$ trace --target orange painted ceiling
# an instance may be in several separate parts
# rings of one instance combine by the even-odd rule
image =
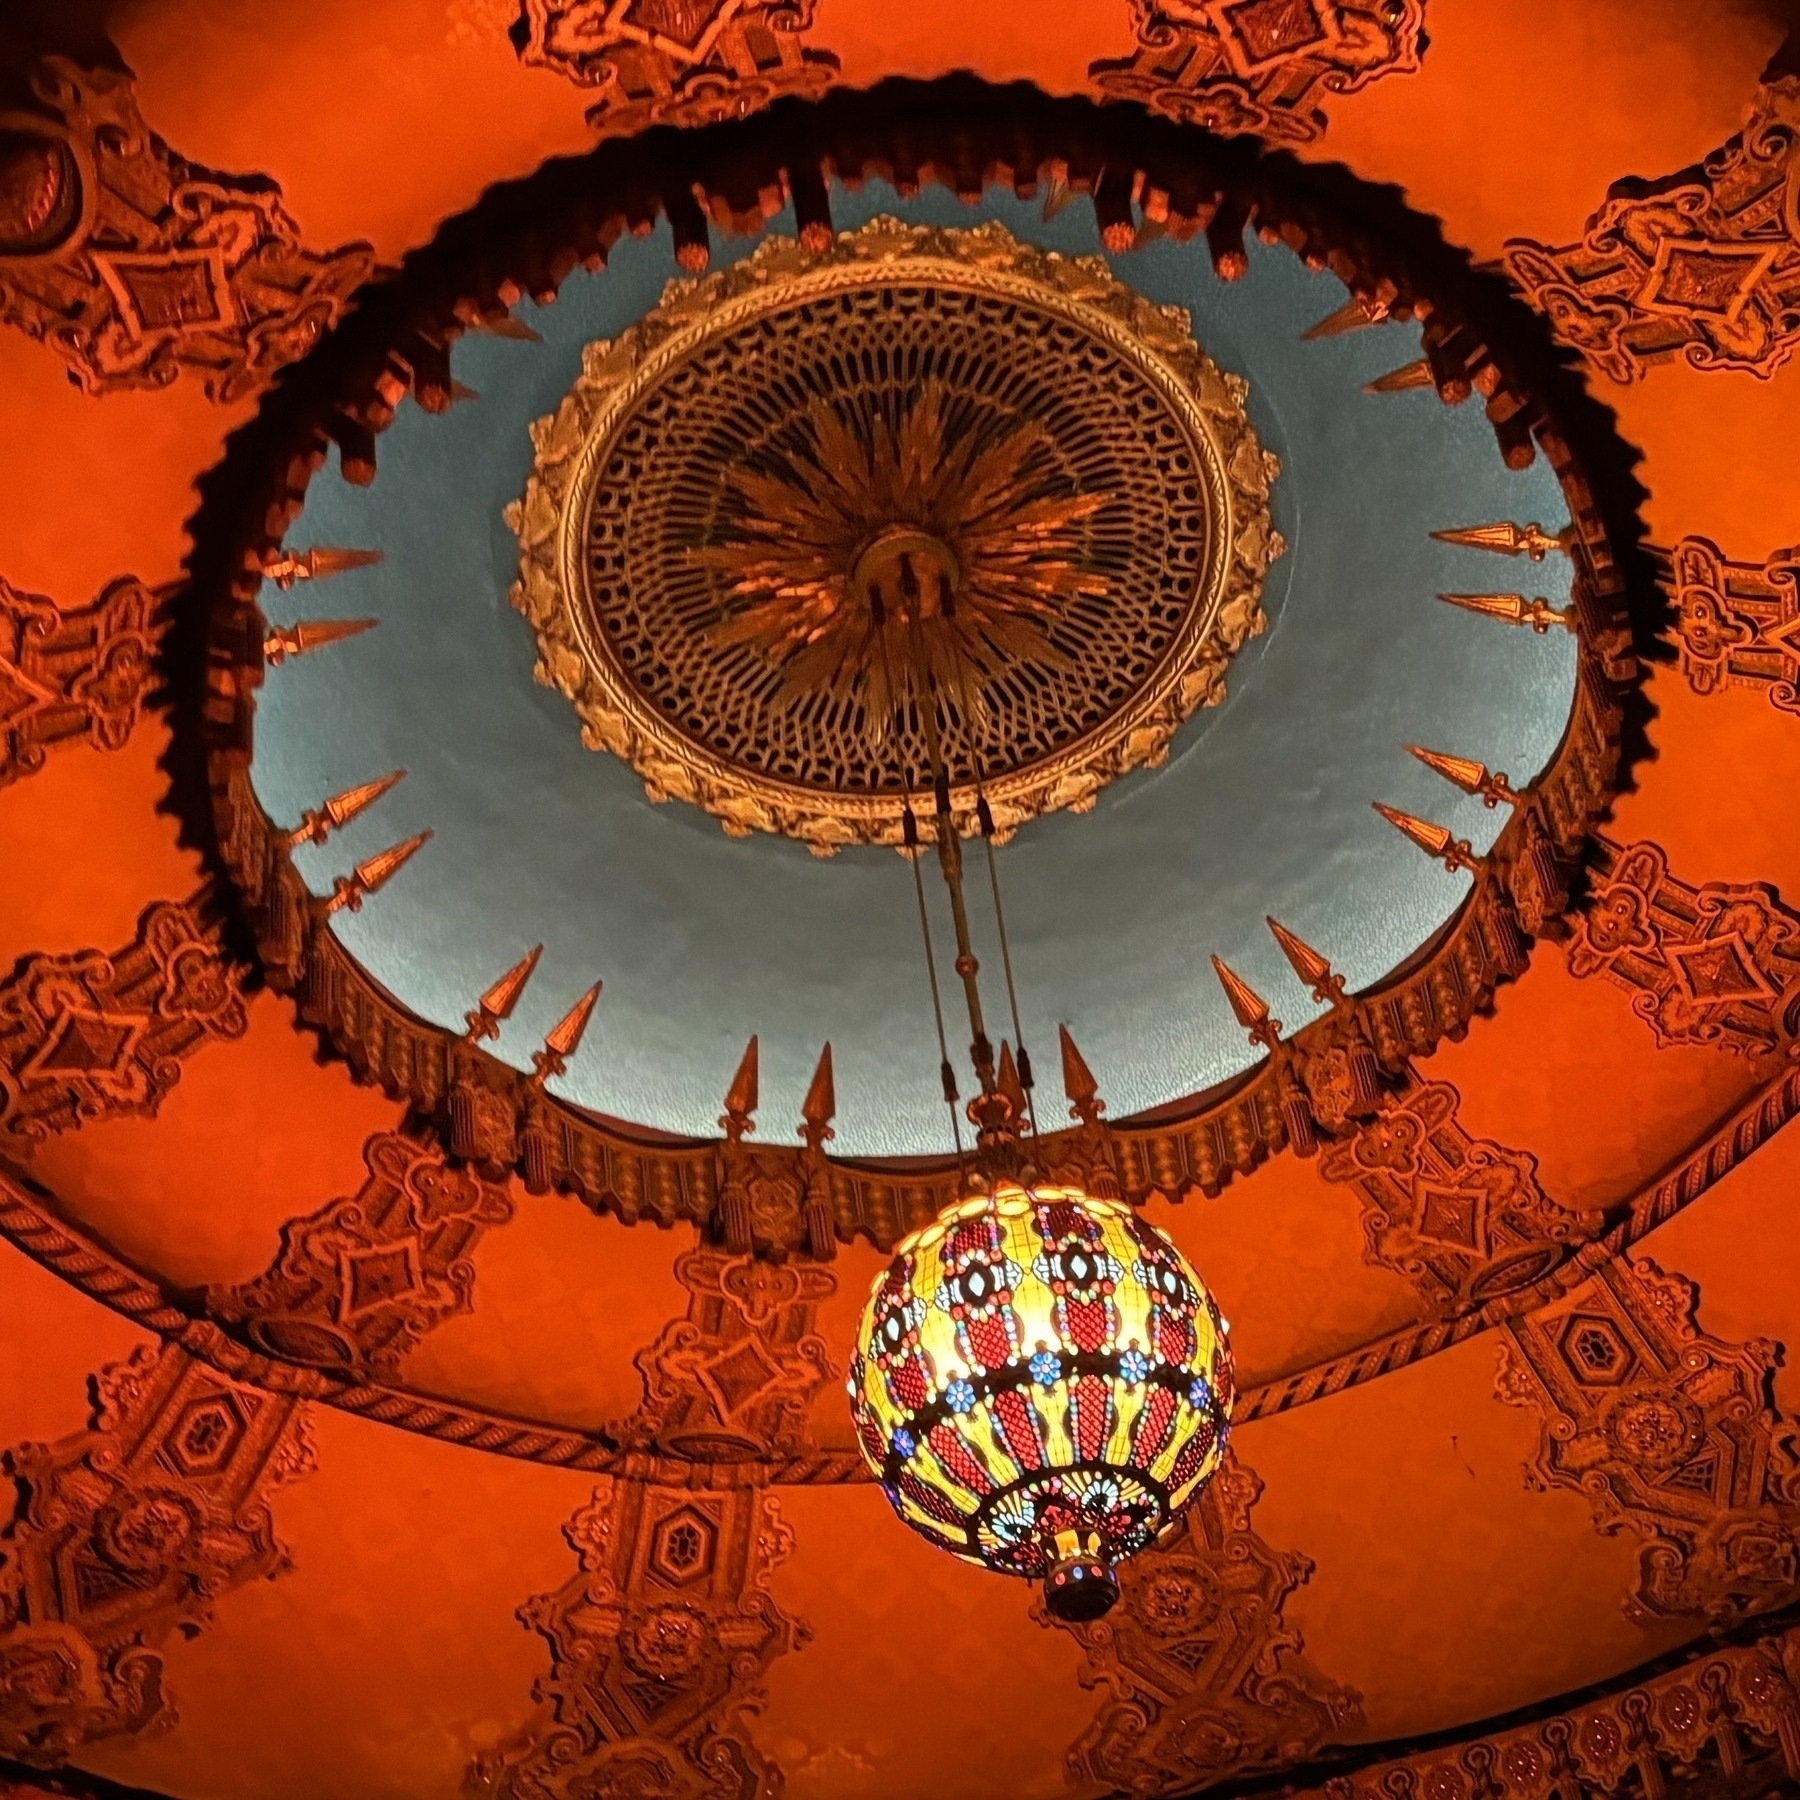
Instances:
[[[78,723],[0,789],[0,1421],[22,1499],[0,1551],[0,1788],[232,1800],[775,1794],[806,1800],[1188,1792],[1268,1777],[1375,1783],[1389,1761],[1471,1775],[1467,1745],[1529,1742],[1547,1771],[1555,1717],[1611,1719],[1612,1696],[1714,1655],[1753,1777],[1775,1780],[1774,1690],[1800,1585],[1800,1393],[1779,1349],[1800,1333],[1800,1134],[1782,1129],[1800,1102],[1800,626],[1800,479],[1800,106],[1779,10],[1744,0],[1421,0],[1430,46],[1419,65],[1312,91],[1296,154],[1398,189],[1480,263],[1577,244],[1617,180],[1714,169],[1755,111],[1774,185],[1754,219],[1697,204],[1644,232],[1743,248],[1765,288],[1684,316],[1611,294],[1637,324],[1679,317],[1689,337],[1616,380],[1591,361],[1593,292],[1534,294],[1635,452],[1647,540],[1666,551],[1707,539],[1729,580],[1673,558],[1663,648],[1645,665],[1646,740],[1557,940],[1362,1125],[1307,1159],[1282,1151],[1208,1197],[1146,1202],[1220,1296],[1254,1408],[1235,1433],[1235,1483],[1106,1627],[1081,1636],[1044,1620],[1029,1589],[956,1565],[904,1531],[858,1469],[840,1387],[857,1309],[883,1259],[865,1240],[763,1266],[761,1299],[734,1301],[716,1237],[448,1161],[435,1134],[327,1047],[197,896],[221,877],[173,816],[169,710],[151,692],[114,745]],[[0,239],[42,195],[8,162],[42,49],[115,70],[150,131],[189,163],[272,182],[309,252],[362,243],[391,265],[493,186],[592,144],[594,92],[515,48],[512,0],[135,0],[76,40],[48,7],[3,54]],[[257,409],[273,365],[221,402],[193,366],[156,388],[87,380],[11,297],[0,334],[0,750],[48,666],[9,624],[9,596],[42,597],[71,621],[115,580],[180,584],[200,479]],[[1241,25],[1226,0],[886,5],[816,0],[776,20],[837,61],[832,86],[963,72],[1083,96],[1152,29],[1204,50]],[[1382,1240],[1385,1167],[1406,1203],[1507,1178],[1605,1226],[1523,1312],[1443,1303]],[[301,1241],[327,1287],[388,1205],[432,1227],[384,1280],[441,1284],[430,1316],[352,1384],[326,1384],[231,1326]],[[181,953],[141,923],[155,901],[183,903],[203,963],[236,989],[193,1002],[160,1074],[58,1076],[56,1008],[118,1023],[175,1017]],[[665,1455],[670,1409],[730,1411],[697,1372],[720,1344],[749,1338],[778,1371],[741,1428],[780,1456],[777,1478]],[[1685,354],[1729,310],[1768,303],[1778,343],[1756,368]],[[1318,40],[1274,59],[1318,73],[1379,8],[1291,0]],[[1658,1767],[1719,1766],[1722,1739],[1658,1698]],[[1596,1728],[1581,1773],[1598,1792],[1636,1780]],[[1622,848],[1645,844],[1667,874],[1620,897]],[[1710,604],[1740,652],[1724,681],[1698,619]],[[317,1316],[339,1332],[373,1330],[344,1285]],[[45,1132],[20,1122],[53,1089],[77,1109]],[[683,1575],[675,1523],[693,1513],[706,1557]],[[1546,1792],[1522,1751],[1492,1793]],[[1734,1005],[1761,1038],[1709,1028]],[[1618,962],[1621,907],[1642,954]],[[1443,1091],[1426,1127],[1405,1096]],[[132,954],[164,959],[128,993]]]

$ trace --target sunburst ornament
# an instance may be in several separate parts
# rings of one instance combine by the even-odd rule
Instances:
[[[866,729],[878,743],[922,664],[930,686],[975,711],[980,682],[1022,664],[1070,665],[1052,633],[1072,599],[1104,597],[1108,580],[1095,564],[1085,528],[1111,496],[1073,490],[1058,463],[1049,434],[1032,418],[987,429],[937,381],[927,381],[894,424],[867,395],[855,410],[816,400],[781,455],[762,468],[740,465],[729,477],[722,541],[696,551],[697,559],[723,577],[725,618],[712,634],[719,645],[749,645],[779,673],[784,691],[796,699],[825,693],[860,705]]]
[[[585,346],[582,372],[556,412],[533,425],[534,473],[506,516],[520,540],[520,578],[509,595],[538,636],[537,678],[570,699],[589,747],[628,761],[652,798],[701,806],[730,833],[781,832],[826,855],[842,845],[901,842],[903,796],[937,729],[959,831],[976,829],[978,788],[1002,834],[1047,811],[1087,809],[1115,778],[1165,758],[1177,729],[1199,708],[1223,701],[1229,659],[1265,625],[1259,599],[1270,562],[1284,549],[1268,505],[1278,467],[1248,423],[1245,382],[1207,357],[1184,310],[1153,304],[1095,258],[1068,258],[1021,243],[992,220],[965,231],[877,219],[819,249],[771,237],[733,266],[669,287],[660,303],[617,337]],[[917,670],[927,670],[934,708],[920,706]]]

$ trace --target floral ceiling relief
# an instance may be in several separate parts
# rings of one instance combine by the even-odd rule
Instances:
[[[62,610],[49,597],[23,592],[0,578],[0,788],[41,768],[50,750],[82,744],[109,751],[122,747],[136,723],[154,675],[154,653],[162,625],[163,594],[128,576],[112,581],[88,605]]]
[[[1534,1156],[1469,1134],[1457,1115],[1462,1096],[1450,1083],[1409,1080],[1404,1090],[1383,1103],[1378,1113],[1321,1153],[1319,1171],[1324,1181],[1354,1186],[1362,1200],[1367,1261],[1407,1277],[1436,1309],[1453,1315],[1536,1283],[1559,1265],[1575,1246],[1597,1235],[1604,1221],[1599,1213],[1569,1211],[1544,1192]]]
[[[1120,1566],[1121,1602],[1103,1621],[1067,1626],[1087,1653],[1078,1680],[1107,1698],[1065,1758],[1071,1784],[1101,1783],[1131,1796],[1187,1794],[1230,1776],[1301,1763],[1361,1720],[1361,1696],[1323,1676],[1305,1660],[1300,1635],[1282,1622],[1286,1600],[1314,1571],[1305,1555],[1271,1548],[1252,1528],[1251,1512],[1263,1488],[1257,1475],[1229,1454],[1169,1544],[1154,1547]]]
[[[1709,1045],[1751,1058],[1790,1053],[1800,1032],[1800,920],[1767,883],[1709,883],[1696,890],[1669,873],[1666,851],[1650,841],[1622,847],[1600,836],[1593,891],[1568,948],[1567,968],[1577,979],[1601,974],[1632,993],[1632,1010],[1646,1020],[1660,1045]]]
[[[1088,811],[1108,781],[1166,760],[1176,729],[1199,708],[1223,704],[1229,660],[1266,626],[1260,598],[1269,566],[1286,548],[1268,513],[1279,465],[1249,425],[1246,381],[1220,369],[1195,341],[1186,311],[1150,304],[1093,257],[1066,258],[1020,242],[995,221],[948,231],[881,217],[824,245],[771,237],[731,269],[669,288],[659,306],[617,337],[586,345],[582,372],[556,411],[533,424],[534,473],[504,516],[520,540],[520,576],[508,594],[539,642],[535,677],[571,701],[587,747],[627,761],[654,802],[680,800],[712,814],[730,836],[779,832],[828,857],[847,844],[903,841],[903,796],[931,755],[916,698],[921,681],[955,697],[940,707],[953,811],[971,832],[980,785],[1001,833],[1047,810]],[[919,595],[916,627],[907,625],[906,583]],[[698,545],[684,520],[709,520]]]
[[[212,1317],[240,1329],[257,1348],[272,1356],[376,1379],[396,1377],[405,1354],[446,1318],[473,1311],[474,1249],[488,1229],[511,1221],[514,1206],[504,1186],[485,1180],[472,1169],[450,1165],[428,1134],[377,1133],[363,1145],[368,1177],[354,1195],[336,1199],[283,1227],[281,1248],[271,1268],[252,1282],[210,1295]]]
[[[373,250],[359,243],[324,253],[307,250],[273,180],[222,174],[182,159],[147,127],[138,110],[132,76],[47,56],[33,75],[34,109],[0,113],[6,148],[0,159],[0,319],[18,326],[63,357],[74,383],[87,393],[168,386],[185,369],[201,375],[208,398],[226,403],[254,392],[280,367],[303,356],[341,316],[350,296],[376,268]]]
[[[1133,56],[1090,64],[1089,78],[1106,98],[1132,100],[1180,123],[1199,125],[1222,135],[1253,134],[1283,146],[1315,142],[1328,127],[1321,100],[1355,92],[1385,75],[1417,73],[1428,41],[1424,27],[1427,0],[1132,0],[1132,21],[1139,45]]]
[[[841,66],[836,56],[803,41],[813,24],[817,0],[524,0],[510,34],[523,64],[550,69],[601,94],[586,116],[602,137],[631,135],[658,124],[697,126],[743,117],[787,96],[815,97],[834,84]]]
[[[1788,1632],[1757,1643],[1712,1647],[1688,1663],[1577,1708],[1473,1737],[1466,1742],[1376,1764],[1300,1792],[1328,1800],[1459,1800],[1472,1795],[1487,1800],[1571,1800],[1571,1796],[1663,1795],[1667,1777],[1710,1777],[1723,1783],[1692,1789],[1709,1794],[1775,1794],[1800,1778],[1800,1633]]]
[[[239,971],[228,959],[208,891],[186,902],[154,901],[142,912],[134,940],[120,950],[25,955],[0,982],[0,1146],[21,1149],[48,1135],[121,1114],[153,1115],[179,1076],[181,1061],[209,1041],[240,1037],[248,1027]]]
[[[812,1449],[806,1425],[814,1395],[839,1373],[817,1328],[819,1307],[835,1293],[836,1280],[830,1269],[806,1261],[771,1262],[698,1250],[677,1259],[674,1273],[689,1295],[686,1317],[672,1322],[634,1358],[645,1392],[637,1414],[610,1428],[621,1446],[713,1464],[798,1457]]]
[[[1800,715],[1800,545],[1776,550],[1762,563],[1732,561],[1708,538],[1687,535],[1668,550],[1656,552],[1675,611],[1680,668],[1697,694],[1712,695],[1734,686],[1760,690],[1777,709]]]
[[[783,1614],[768,1591],[769,1576],[794,1547],[774,1496],[749,1485],[712,1490],[604,1479],[564,1529],[581,1567],[564,1587],[526,1602],[518,1617],[548,1642],[553,1666],[532,1691],[539,1708],[525,1728],[471,1764],[464,1791],[503,1800],[551,1800],[551,1796],[626,1795],[658,1800],[740,1800],[780,1791],[781,1775],[753,1744],[746,1721],[763,1703],[762,1676],[776,1657],[806,1645],[809,1628]]]
[[[27,1763],[58,1767],[83,1744],[104,1737],[173,1728],[177,1716],[164,1686],[160,1647],[176,1630],[191,1636],[209,1624],[216,1601],[254,1578],[273,1579],[287,1569],[287,1555],[275,1538],[268,1499],[278,1488],[311,1472],[314,1463],[304,1408],[296,1400],[229,1383],[172,1345],[146,1346],[96,1375],[93,1427],[51,1445],[20,1444],[5,1453],[4,1470],[18,1485],[18,1507],[0,1547],[0,1753]]]
[[[1760,87],[1742,132],[1693,167],[1657,180],[1629,177],[1614,184],[1577,243],[1554,247],[1524,238],[1509,240],[1502,255],[1508,275],[1595,371],[1623,384],[1639,379],[1652,364],[1679,356],[1694,369],[1736,370],[1768,378],[1789,359],[1800,340],[1800,76],[1785,75]]]
[[[1588,1496],[1597,1529],[1607,1536],[1629,1529],[1642,1539],[1639,1579],[1625,1611],[1638,1620],[1701,1614],[1717,1628],[1791,1602],[1800,1590],[1800,1438],[1774,1408],[1769,1381],[1780,1347],[1763,1339],[1737,1345],[1705,1334],[1696,1320],[1696,1285],[1642,1258],[1609,1262],[1557,1303],[1507,1326],[1501,1343],[1497,1395],[1509,1404],[1536,1409],[1544,1420],[1540,1448],[1525,1469],[1528,1486],[1577,1490]]]

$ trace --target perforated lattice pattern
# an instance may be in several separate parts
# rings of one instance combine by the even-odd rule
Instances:
[[[894,428],[927,380],[948,390],[950,429],[986,439],[1035,419],[1047,435],[1037,492],[1105,492],[1110,503],[1082,525],[1084,562],[1105,578],[1105,595],[1071,599],[1048,635],[1069,666],[1024,657],[981,685],[973,721],[947,703],[939,716],[956,781],[1020,771],[1082,738],[1127,704],[1167,656],[1206,624],[1192,615],[1204,602],[1216,504],[1206,479],[1204,447],[1152,378],[1076,321],[1014,297],[941,283],[897,285],[872,274],[868,286],[795,302],[709,340],[638,396],[601,456],[585,523],[586,599],[593,637],[672,727],[719,758],[772,778],[827,792],[894,791],[927,760],[916,716],[874,756],[859,697],[792,696],[753,647],[717,645],[710,634],[722,615],[722,579],[695,558],[696,548],[732,536],[731,465],[781,470],[805,443],[807,413],[823,398],[866,437],[878,416]]]

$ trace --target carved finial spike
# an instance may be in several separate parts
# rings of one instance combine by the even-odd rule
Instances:
[[[1404,746],[1410,754],[1463,791],[1481,797],[1489,810],[1504,802],[1517,806],[1522,798],[1511,786],[1506,774],[1489,772],[1485,765],[1475,760],[1453,756],[1409,744]]]
[[[545,1038],[545,1050],[565,1062],[578,1050],[602,990],[602,982],[596,981]]]
[[[1265,922],[1296,974],[1308,987],[1315,1001],[1337,1005],[1345,1004],[1345,980],[1334,971],[1329,960],[1271,917],[1266,916]]]
[[[808,1147],[816,1150],[835,1135],[830,1126],[836,1110],[836,1100],[831,1045],[826,1041],[802,1104],[802,1121],[800,1135]]]
[[[1099,1093],[1096,1080],[1081,1054],[1066,1026],[1059,1023],[1058,1029],[1064,1091],[1070,1103],[1070,1116],[1085,1124],[1092,1124],[1105,1113],[1105,1103]]]
[[[405,777],[403,769],[328,797],[319,808],[307,810],[302,816],[301,822],[289,835],[290,848],[305,842],[323,845],[331,831],[338,830],[386,794]]]
[[[1378,322],[1382,315],[1372,313],[1359,297],[1352,294],[1343,305],[1301,333],[1302,341],[1318,341],[1366,328]]]
[[[263,577],[285,592],[300,581],[326,578],[357,568],[375,565],[383,560],[383,551],[323,546],[316,546],[302,552],[285,552],[263,567]]]
[[[1282,1027],[1279,1021],[1272,1018],[1267,1003],[1215,954],[1210,960],[1227,998],[1237,1023],[1248,1032],[1253,1042],[1272,1048]]]
[[[279,666],[287,659],[304,655],[326,646],[355,636],[374,628],[379,621],[373,618],[349,620],[302,621],[288,627],[272,626],[263,642],[263,657],[271,666]]]
[[[1405,747],[1410,754],[1457,787],[1469,794],[1481,794],[1488,773],[1484,763],[1433,751],[1408,743]]]
[[[1435,383],[1430,364],[1421,357],[1362,385],[1362,393],[1376,395],[1433,388]]]
[[[1544,597],[1529,598],[1519,593],[1439,593],[1439,600],[1470,612],[1516,626],[1528,626],[1539,635],[1544,635],[1555,625],[1573,632],[1579,629],[1574,608],[1557,609]]]
[[[326,905],[327,914],[342,910],[359,911],[364,899],[381,889],[398,871],[434,834],[429,828],[396,845],[376,854],[356,865],[350,876],[336,878],[333,893]]]
[[[479,997],[476,1010],[465,1014],[468,1041],[475,1042],[498,1037],[500,1024],[513,1012],[541,958],[544,945],[538,944]]]
[[[755,1129],[753,1115],[759,1105],[759,1040],[757,1035],[751,1034],[724,1099],[724,1111],[719,1120],[720,1127],[726,1132],[728,1141],[735,1144]]]
[[[1573,534],[1572,526],[1554,535],[1545,532],[1539,523],[1533,522],[1522,527],[1512,522],[1496,522],[1474,526],[1431,531],[1431,537],[1437,541],[1514,556],[1525,554],[1534,562],[1541,561],[1552,550],[1568,551]]]
[[[1427,855],[1443,861],[1448,872],[1454,873],[1459,869],[1478,870],[1483,860],[1475,855],[1466,840],[1457,840],[1449,829],[1377,802],[1374,809]]]

